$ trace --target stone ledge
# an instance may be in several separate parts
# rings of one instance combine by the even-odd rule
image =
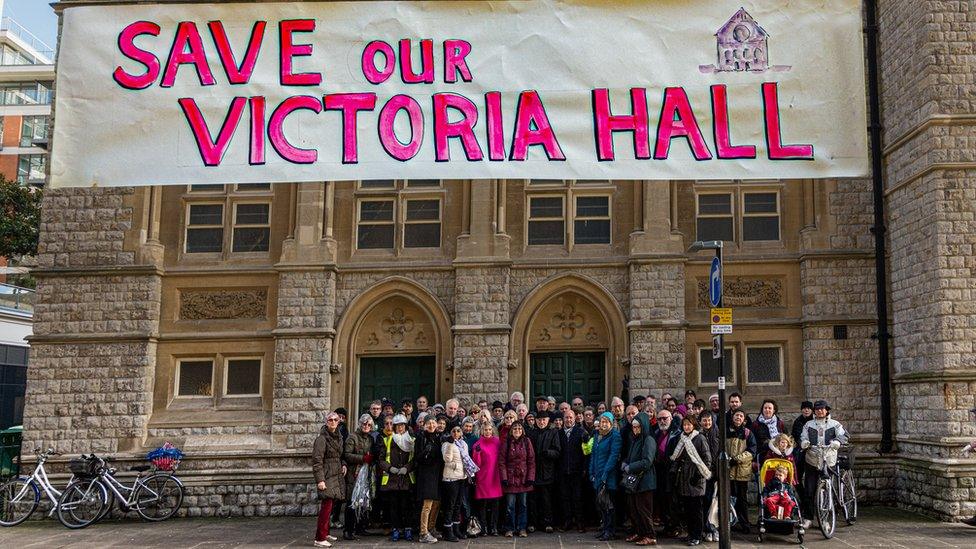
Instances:
[[[512,327],[507,324],[487,324],[483,325],[455,325],[450,328],[456,334],[474,334],[483,333],[506,334],[512,332]]]
[[[156,342],[159,337],[159,333],[127,332],[118,332],[116,333],[60,334],[40,335],[31,335],[26,338],[31,345],[44,345],[68,343],[83,343],[87,344],[102,343],[109,343],[130,342],[134,341],[143,342]]]
[[[269,333],[277,339],[316,337],[335,338],[336,330],[331,328],[276,328]]]
[[[270,339],[273,335],[272,331],[258,329],[251,331],[224,331],[180,332],[171,332],[159,335],[158,340],[162,341],[185,340],[201,340],[266,339]]]
[[[135,276],[139,275],[150,276],[164,276],[163,270],[151,265],[139,265],[137,266],[97,267],[74,267],[68,268],[48,267],[31,269],[30,274],[36,278],[71,277],[104,276]]]
[[[950,382],[967,382],[976,381],[976,369],[960,369],[958,370],[950,370],[902,373],[898,373],[893,376],[892,381],[895,384],[906,384],[949,381]]]

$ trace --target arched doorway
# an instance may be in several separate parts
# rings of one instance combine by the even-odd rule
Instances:
[[[343,314],[336,333],[336,360],[346,364],[332,380],[332,403],[343,403],[352,411],[360,412],[374,399],[391,398],[399,408],[399,400],[404,397],[415,398],[423,393],[432,401],[452,391],[452,379],[444,364],[452,355],[448,316],[439,301],[424,289],[409,279],[394,277],[376,285],[355,298]]]
[[[511,355],[515,360],[515,370],[509,377],[509,390],[526,390],[530,395],[543,394],[565,399],[580,393],[588,403],[603,400],[620,392],[620,382],[627,373],[624,359],[628,349],[626,323],[617,303],[603,287],[590,279],[577,275],[563,275],[542,284],[530,293],[520,306],[514,322]]]

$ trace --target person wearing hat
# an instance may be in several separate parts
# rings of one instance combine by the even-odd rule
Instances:
[[[312,453],[312,469],[318,493],[318,497],[321,503],[314,543],[315,547],[331,547],[331,542],[338,539],[330,534],[332,508],[335,503],[344,499],[346,483],[344,477],[346,469],[341,460],[343,445],[341,434],[339,430],[339,415],[333,411],[327,415],[326,422],[313,444]]]
[[[543,412],[547,412],[549,409],[549,401],[547,396],[543,395],[538,395],[535,399],[536,414]]]
[[[491,416],[495,427],[497,428],[502,421],[505,411],[504,406],[502,402],[495,400],[491,405]]]
[[[345,441],[343,453],[343,460],[346,466],[346,496],[351,496],[358,476],[360,467],[370,465],[373,460],[373,456],[370,452],[374,442],[374,426],[372,418],[367,412],[360,416],[357,429]],[[357,540],[355,533],[361,533],[365,528],[366,524],[358,525],[356,511],[347,503],[345,511],[345,517],[343,529],[343,538],[348,541]]]
[[[803,400],[800,406],[800,414],[793,421],[791,427],[791,434],[796,446],[794,449],[795,455],[795,463],[798,465],[796,469],[797,479],[799,486],[804,486],[803,478],[804,468],[801,466],[804,461],[804,451],[799,446],[802,435],[803,429],[807,422],[813,419],[813,402],[809,400]]]
[[[615,418],[611,412],[603,412],[599,417],[599,422],[593,445],[591,454],[589,474],[591,482],[597,495],[599,509],[601,513],[601,522],[600,531],[597,539],[601,541],[608,541],[616,538],[615,534],[614,513],[612,503],[618,484],[619,463],[621,448],[621,439],[619,431],[615,427]]]
[[[562,447],[559,432],[552,428],[550,424],[554,415],[547,412],[537,414],[535,435],[532,439],[535,456],[536,469],[535,480],[535,490],[532,495],[531,508],[533,521],[536,528],[544,529],[546,533],[552,533],[554,524],[553,509],[552,504],[560,458],[562,453]]]
[[[841,424],[829,416],[831,408],[826,400],[816,400],[813,406],[814,418],[806,423],[801,434],[800,445],[805,452],[804,467],[804,492],[808,502],[814,502],[822,460],[826,460],[828,466],[833,467],[836,463],[838,450],[842,444],[846,444],[848,440],[847,433]]]
[[[384,425],[384,430],[378,439],[378,466],[380,473],[379,492],[387,497],[390,509],[391,541],[399,541],[402,535],[404,540],[413,541],[412,522],[412,502],[410,491],[414,484],[413,461],[415,442],[408,431],[408,421],[405,415],[397,414],[392,419],[390,430]]]

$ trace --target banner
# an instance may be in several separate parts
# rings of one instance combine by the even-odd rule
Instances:
[[[65,6],[58,58],[50,183],[51,187],[427,178],[448,179],[509,178],[634,180],[815,178],[865,176],[869,170],[860,2],[853,0],[763,0],[547,1],[295,2]]]

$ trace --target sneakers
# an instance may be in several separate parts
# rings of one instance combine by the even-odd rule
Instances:
[[[405,541],[412,542],[414,538],[413,537],[412,528],[407,528],[404,533],[404,537],[403,538]]]
[[[432,535],[429,532],[422,535],[419,539],[419,543],[428,543],[430,544],[437,543],[438,540]]]
[[[509,538],[513,537],[513,534],[515,534],[511,531],[506,531],[504,535],[504,537]]]
[[[528,534],[527,534],[526,530],[520,530],[518,534],[518,537],[522,538],[526,538]]]
[[[636,541],[636,545],[641,546],[653,546],[657,544],[656,539],[648,537],[644,537]]]
[[[332,547],[332,544],[327,540],[320,541],[316,540],[315,540],[313,545],[316,547]]]
[[[393,529],[391,533],[390,540],[392,542],[396,542],[400,540],[400,531],[397,529]]]
[[[334,536],[330,535],[326,535],[326,540],[330,542],[334,542],[338,540],[338,538]]]
[[[551,526],[547,526],[546,528],[545,526],[545,532],[548,534],[550,534],[554,532],[554,530]]]
[[[808,519],[804,519],[802,523],[803,528],[805,529],[809,529],[812,525],[812,521]]]

